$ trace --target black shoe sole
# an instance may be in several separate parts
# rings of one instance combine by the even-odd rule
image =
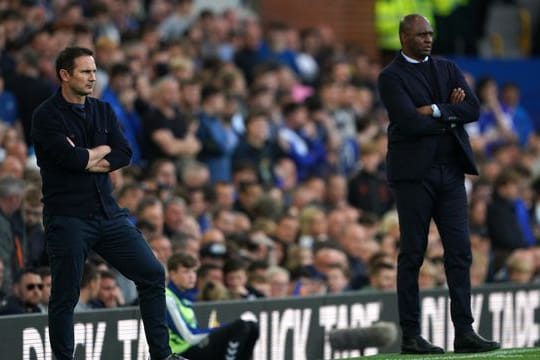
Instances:
[[[402,350],[400,354],[407,355],[426,355],[439,354],[443,354],[446,352],[438,350],[436,351],[430,351],[422,352]]]
[[[493,348],[477,349],[479,348],[471,349],[473,348],[465,349],[456,349],[455,348],[454,353],[480,353],[494,351],[500,349],[500,347],[491,347]]]

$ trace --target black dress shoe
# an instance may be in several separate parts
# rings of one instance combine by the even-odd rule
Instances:
[[[413,337],[403,337],[402,340],[401,350],[401,354],[443,354],[444,350],[441,348],[432,344],[420,336],[418,335]]]
[[[482,337],[474,332],[471,332],[461,335],[455,337],[454,342],[454,353],[475,353],[492,351],[500,348],[500,344],[497,342],[488,340]]]

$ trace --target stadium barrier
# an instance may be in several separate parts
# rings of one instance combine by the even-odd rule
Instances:
[[[222,324],[240,317],[259,321],[261,333],[256,349],[255,360],[304,360],[345,358],[353,356],[399,351],[399,340],[384,348],[365,348],[360,351],[334,352],[328,342],[328,332],[335,328],[366,327],[380,321],[398,323],[395,293],[353,292],[339,295],[252,301],[234,301],[196,304],[196,310],[201,326]],[[482,335],[500,341],[504,348],[529,347],[540,346],[540,284],[519,285],[511,284],[499,284],[473,289],[472,308],[475,319],[474,327]],[[102,359],[147,360],[147,346],[137,307],[130,307],[76,314],[75,323],[76,359],[95,360]],[[22,315],[0,317],[0,359],[48,360],[52,358],[48,337],[47,319],[45,315]],[[451,351],[454,334],[449,315],[450,311],[448,293],[444,290],[430,290],[421,293],[422,333],[436,344]]]

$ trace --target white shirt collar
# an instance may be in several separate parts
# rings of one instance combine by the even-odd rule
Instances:
[[[405,55],[403,51],[401,51],[402,56],[404,57],[407,62],[412,63],[419,63],[428,61],[428,58],[430,57],[426,56],[422,61],[419,61],[410,57],[406,55]]]

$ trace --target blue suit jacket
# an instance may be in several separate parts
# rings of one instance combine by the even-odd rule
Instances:
[[[434,159],[437,146],[438,137],[449,132],[455,136],[464,156],[463,162],[465,173],[478,174],[468,136],[464,128],[465,123],[476,121],[479,115],[479,102],[468,86],[459,68],[451,61],[435,57],[430,57],[430,66],[435,80],[434,84],[428,83],[425,77],[421,75],[415,65],[408,63],[402,55],[398,54],[394,60],[382,71],[379,77],[379,89],[381,98],[388,112],[390,121],[388,133],[387,174],[389,181],[416,180],[423,178]],[[435,104],[439,107],[442,116],[438,118],[422,115],[415,109],[421,106]],[[450,96],[453,89],[458,87],[463,88],[466,94],[464,101],[458,104],[448,104]]]

